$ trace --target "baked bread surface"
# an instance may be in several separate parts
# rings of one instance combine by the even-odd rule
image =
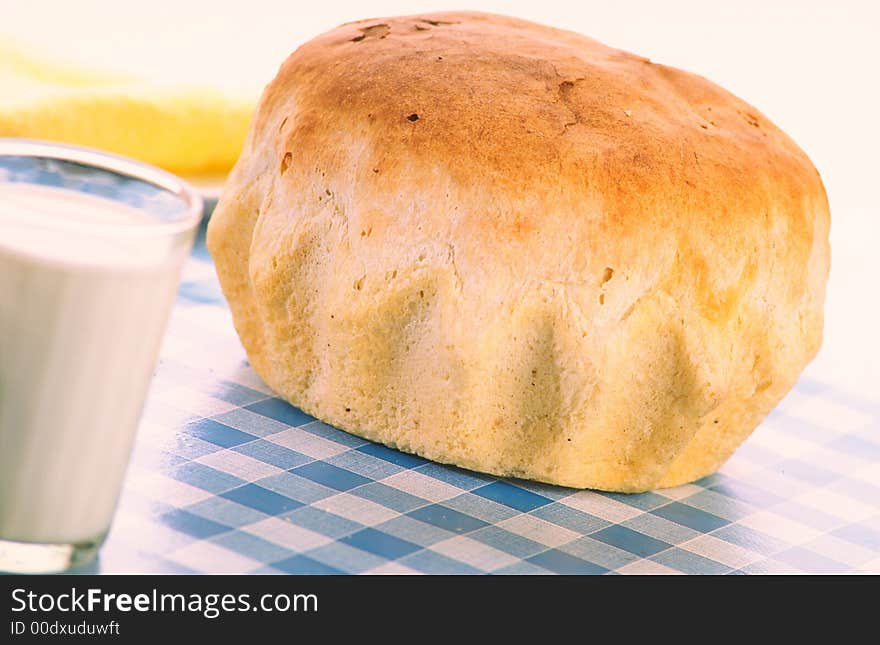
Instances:
[[[612,48],[580,35],[511,18],[477,13],[442,13],[348,23],[309,42],[290,55],[262,96],[244,149],[210,222],[207,241],[237,330],[254,370],[281,396],[317,418],[357,435],[435,460],[480,471],[571,486],[630,492],[682,484],[715,472],[791,387],[820,346],[829,253],[829,210],[821,179],[804,152],[759,111],[703,78]]]

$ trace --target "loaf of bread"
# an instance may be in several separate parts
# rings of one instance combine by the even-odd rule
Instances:
[[[613,491],[640,491],[690,482],[716,471],[789,389],[821,344],[824,293],[829,266],[829,210],[821,179],[806,155],[758,110],[705,79],[607,46],[577,34],[493,14],[446,13],[348,23],[305,44],[289,57],[263,94],[241,157],[231,174],[208,230],[208,243],[242,343],[257,374],[290,403],[343,430],[431,459],[489,473]]]

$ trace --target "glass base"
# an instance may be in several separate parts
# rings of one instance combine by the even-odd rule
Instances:
[[[78,543],[64,544],[49,544],[22,542],[0,539],[0,572],[11,573],[28,573],[32,574],[51,573],[59,573],[74,567],[85,565],[94,559],[105,537],[103,535],[95,539]]]

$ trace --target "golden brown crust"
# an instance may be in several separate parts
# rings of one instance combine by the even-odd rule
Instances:
[[[345,430],[435,459],[485,471],[581,487],[634,491],[690,481],[716,470],[793,384],[820,344],[825,283],[828,270],[828,207],[821,179],[804,153],[757,110],[702,78],[603,45],[583,36],[511,18],[477,13],[448,13],[351,22],[317,38],[292,53],[263,95],[247,143],[209,227],[209,244],[242,341],[257,372],[290,402]]]

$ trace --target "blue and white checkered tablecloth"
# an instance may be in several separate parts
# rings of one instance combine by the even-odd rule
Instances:
[[[880,573],[880,401],[871,401],[808,374],[719,473],[687,486],[636,495],[608,494],[498,478],[432,463],[361,439],[324,424],[275,397],[247,365],[202,239],[187,266],[146,408],[117,516],[105,547],[88,572],[309,573],[496,573],[500,574],[663,573]]]

